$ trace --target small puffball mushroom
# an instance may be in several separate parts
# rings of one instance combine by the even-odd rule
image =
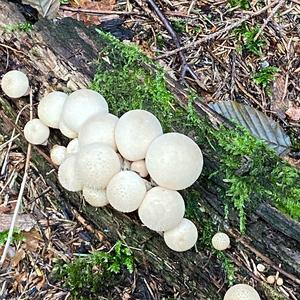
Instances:
[[[183,134],[175,133],[168,133],[160,136],[151,143],[146,155],[146,167],[152,179],[160,186],[174,190],[182,190],[192,185],[197,179],[201,173],[203,165],[203,159],[201,150],[193,140]]]
[[[27,93],[29,89],[29,81],[27,77],[23,72],[15,70],[14,70],[7,72],[3,77],[1,81],[1,87],[4,93],[11,98],[19,98],[27,94]]]
[[[36,145],[40,145],[45,143],[49,137],[50,133],[50,132],[49,128],[45,125],[38,119],[33,119],[28,122],[27,123],[24,128],[24,135],[27,141],[32,144]]]
[[[68,128],[77,133],[78,133],[82,125],[91,117],[97,114],[97,113],[108,112],[108,105],[102,95],[92,90],[88,89],[80,89],[70,94],[67,98],[64,104],[62,115],[62,120]]]
[[[135,173],[131,171],[122,171],[114,176],[108,184],[106,193],[109,202],[113,208],[119,211],[126,213],[131,212],[138,209],[144,198],[146,193],[146,187],[143,179],[141,178]]]
[[[106,191],[104,190],[97,189],[84,186],[83,189],[83,194],[84,198],[91,206],[98,207],[102,207],[108,204],[107,196],[106,195]]]
[[[196,227],[193,222],[185,218],[173,229],[164,232],[164,240],[167,246],[171,249],[178,252],[182,252],[186,251],[190,249],[196,244],[198,237],[198,232]]]
[[[65,159],[63,163],[59,166],[58,173],[58,179],[60,183],[66,190],[74,192],[82,190],[82,183],[81,179],[79,175],[80,175],[76,168],[76,157],[77,156],[73,155]]]
[[[121,155],[126,159],[130,161],[134,161],[144,159],[146,155],[147,150],[149,146],[154,139],[162,134],[162,128],[159,121],[154,115],[147,111],[143,110],[131,110],[124,114],[119,120],[116,126],[115,131],[115,136],[117,147]]]
[[[54,145],[52,149],[50,151],[50,157],[52,162],[57,165],[61,165],[64,160],[65,160],[67,153],[66,147],[59,145]]]
[[[276,281],[276,283],[278,286],[282,286],[283,284],[283,280],[280,276]]]
[[[257,266],[256,267],[259,272],[264,272],[266,268],[263,264],[257,264]]]
[[[184,214],[185,210],[185,206],[184,201],[181,195],[176,191],[169,190],[161,187],[154,187],[146,193],[146,195],[138,211],[139,217],[143,224],[152,230],[159,231],[164,231],[169,230],[175,227],[182,221]]]
[[[267,282],[270,284],[274,284],[276,280],[276,279],[274,275],[271,275],[267,277]]]
[[[217,250],[222,251],[226,249],[230,246],[230,240],[229,236],[225,233],[221,232],[219,232],[215,234],[212,239],[212,246]]]
[[[259,300],[261,299],[259,295],[255,289],[249,285],[245,284],[236,284],[228,289],[224,297],[224,300]]]
[[[79,135],[74,131],[70,129],[70,128],[66,126],[64,122],[61,120],[59,123],[59,128],[62,134],[67,137],[71,139],[73,139],[77,137]]]
[[[148,172],[146,168],[145,160],[138,160],[140,161],[136,161],[132,162],[130,169],[135,172],[139,174],[143,178],[148,176]]]
[[[43,97],[39,103],[38,108],[38,115],[40,119],[43,123],[49,127],[58,129],[61,115],[63,108],[64,103],[68,95],[65,93],[57,91],[55,91],[48,94],[44,97]]]
[[[76,139],[71,140],[68,144],[66,148],[66,150],[68,155],[77,153],[78,151],[79,153],[79,143],[78,138],[74,138]]]
[[[109,146],[104,144],[98,143],[82,146],[77,154],[77,162],[78,170],[82,179],[84,185],[89,187],[93,187],[99,189],[105,189],[107,185],[115,174],[121,171],[120,161],[118,156],[116,152]]]
[[[97,143],[95,142],[106,144],[110,146],[115,150],[117,150],[115,139],[115,127],[119,119],[114,115],[107,113],[100,113],[88,119],[82,126],[79,131],[78,139],[81,146],[86,144]]]

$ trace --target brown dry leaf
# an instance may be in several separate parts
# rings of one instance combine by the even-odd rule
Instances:
[[[286,112],[286,114],[291,120],[295,121],[299,121],[300,119],[300,108],[298,107],[299,108],[294,107],[290,107]]]
[[[42,239],[38,231],[36,230],[32,230],[29,232],[24,232],[23,235],[25,239],[25,248],[30,251],[32,252],[36,252],[39,246],[39,241],[43,240]]]
[[[15,225],[15,229],[16,228],[22,231],[28,231],[32,229],[35,225],[36,222],[35,221],[29,214],[19,214]],[[10,227],[11,222],[13,214],[0,214],[0,231],[4,231],[9,229]]]
[[[271,110],[272,110],[276,112],[280,115],[284,114],[284,113],[288,107],[288,101],[284,99],[285,81],[285,76],[281,74],[277,77],[272,86],[272,91]]]
[[[26,255],[25,251],[22,248],[18,250],[16,254],[12,259],[11,262],[11,266],[14,267],[18,266],[20,262],[20,261],[24,259]]]
[[[285,162],[286,161],[291,165],[295,167],[300,170],[300,161],[299,159],[295,159],[287,156],[285,157],[284,158]]]

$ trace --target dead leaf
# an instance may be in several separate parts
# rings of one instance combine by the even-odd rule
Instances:
[[[300,108],[298,107],[299,108],[294,107],[290,107],[286,112],[286,114],[291,120],[295,121],[299,121],[300,119]]]
[[[300,170],[300,159],[290,158],[292,157],[287,156],[283,158],[283,159],[289,163],[291,165],[295,167]]]
[[[15,228],[20,230],[23,231],[28,231],[32,229],[34,227],[36,223],[34,219],[28,214],[20,214],[19,216],[18,214],[17,220],[15,226]],[[2,231],[9,230],[13,214],[0,214],[0,231]]]
[[[11,263],[12,267],[15,267],[19,265],[20,261],[24,259],[26,255],[25,251],[21,248],[22,249],[19,249],[14,257],[12,258]]]
[[[25,239],[24,246],[25,244],[26,249],[32,252],[36,252],[39,247],[39,241],[43,240],[42,239],[38,231],[36,230],[32,230],[29,232],[24,232],[23,235]]]
[[[22,0],[22,3],[25,4],[29,5],[36,9],[40,15],[40,16],[45,17],[49,19],[51,19],[55,18],[58,12],[60,5],[60,0]]]
[[[281,116],[282,116],[288,107],[288,101],[284,99],[285,81],[285,75],[282,75],[282,74],[277,77],[272,86],[271,106],[271,110],[276,112],[277,113]]]

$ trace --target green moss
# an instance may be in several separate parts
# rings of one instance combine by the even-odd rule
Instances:
[[[230,286],[234,285],[236,280],[235,266],[232,260],[228,257],[226,255],[223,251],[217,251],[217,256],[222,265],[222,267],[225,273],[226,279],[226,283]]]
[[[214,177],[216,182],[225,181],[227,188],[220,188],[220,194],[224,200],[225,210],[236,209],[240,218],[240,230],[244,233],[246,224],[246,213],[260,201],[270,200],[282,211],[296,220],[300,220],[300,174],[297,170],[280,160],[274,151],[270,149],[264,142],[254,137],[245,129],[237,126],[235,130],[222,127],[215,129],[208,120],[201,118],[195,111],[193,101],[198,96],[192,93],[186,110],[179,106],[176,100],[165,84],[163,70],[142,54],[138,48],[130,44],[123,44],[108,34],[98,31],[102,38],[107,41],[107,46],[102,49],[98,65],[98,70],[90,87],[103,94],[107,100],[111,111],[118,116],[131,109],[146,109],[155,114],[161,122],[165,131],[176,130],[193,136],[194,140],[199,144],[207,156],[217,163],[217,169],[205,168],[198,182],[204,187],[213,183]],[[198,208],[197,198],[201,196],[194,185],[186,191],[189,205],[187,209],[188,215],[201,223],[202,218]],[[150,65],[157,71],[152,72],[145,68],[144,65]]]
[[[269,66],[259,70],[253,75],[253,79],[256,84],[262,86],[263,88],[267,88],[275,79],[276,76],[280,70],[278,67],[273,66]]]
[[[31,23],[27,22],[23,22],[23,23],[12,24],[8,25],[1,25],[0,28],[1,28],[7,32],[21,31],[26,32],[30,32],[28,31],[32,30],[33,26]]]
[[[19,229],[15,229],[13,233],[12,240],[11,239],[11,244],[17,241],[24,241],[25,239],[22,233]],[[5,231],[0,232],[0,246],[3,246],[7,242],[8,234],[9,231],[7,230]]]

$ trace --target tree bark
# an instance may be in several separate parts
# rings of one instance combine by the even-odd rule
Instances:
[[[167,282],[182,292],[182,299],[221,299],[225,291],[222,283],[224,275],[217,258],[202,246],[196,251],[185,253],[174,253],[165,246],[160,235],[142,227],[135,213],[125,215],[108,208],[98,210],[82,204],[82,197],[77,193],[69,193],[60,187],[55,173],[49,173],[53,168],[48,155],[51,144],[58,143],[62,144],[66,140],[56,131],[47,147],[34,147],[32,160],[46,179],[61,206],[64,201],[69,208],[75,207],[109,240],[115,240],[121,237],[131,246],[136,248],[135,255],[141,265],[149,265],[151,271],[162,275]],[[96,71],[96,61],[98,57],[98,51],[105,44],[93,28],[88,28],[81,23],[73,19],[66,18],[58,21],[40,20],[35,26],[33,31],[26,33],[18,32],[10,33],[2,32],[0,39],[0,70],[2,74],[15,67],[27,69],[34,91],[34,103],[49,87],[58,88],[65,86],[73,90],[87,86]],[[258,258],[282,274],[288,287],[296,290],[300,285],[300,224],[286,217],[264,200],[250,215],[246,235],[242,236],[238,233],[237,216],[230,216],[227,232],[231,235],[233,242],[228,255],[236,264],[238,278],[252,277],[256,280],[263,299],[275,299],[260,278],[251,271],[239,260],[241,251],[254,261]],[[224,183],[212,181],[204,185],[197,184],[195,188],[202,193],[198,200],[200,205],[213,220],[221,224],[224,219],[223,204],[218,192],[219,188],[224,189]],[[26,103],[23,99],[11,100],[0,94],[0,134],[9,137],[14,127],[20,132],[29,117],[26,111],[22,115],[18,125],[13,125],[17,114]],[[23,17],[15,14],[16,9],[13,4],[0,0],[0,24],[7,24],[7,18],[10,19],[13,11],[14,17],[12,23],[23,22]],[[167,85],[177,98],[179,103],[185,107],[187,101],[187,95],[184,89],[166,75]],[[200,117],[209,115],[218,123],[225,122],[199,101],[197,107]],[[208,172],[213,172],[216,167],[209,157],[206,157]],[[26,148],[26,140],[21,136],[16,142],[24,152]],[[293,294],[300,296],[299,290]],[[197,224],[200,229],[202,224]]]

